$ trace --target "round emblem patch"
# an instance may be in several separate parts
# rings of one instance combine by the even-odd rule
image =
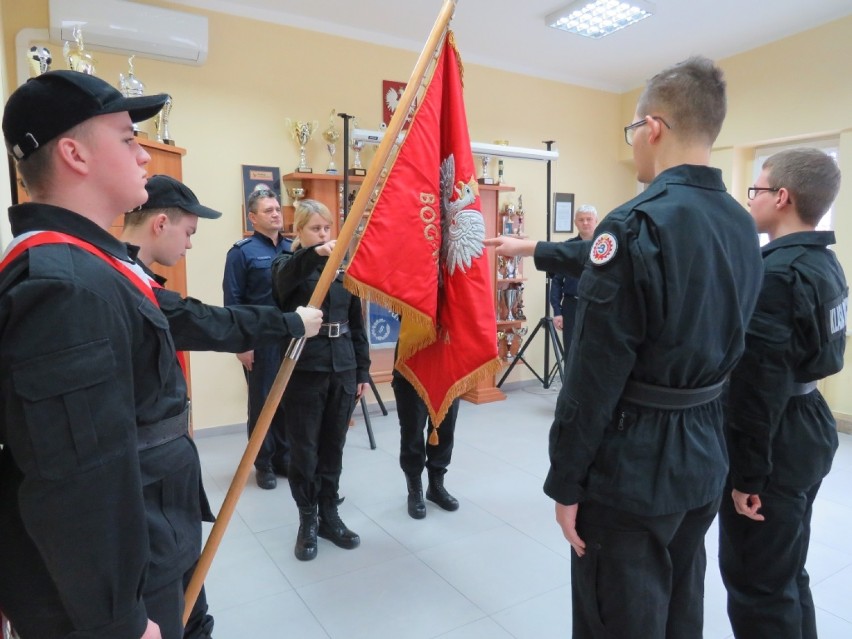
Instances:
[[[617,239],[611,234],[606,232],[599,235],[594,241],[590,253],[590,260],[595,265],[602,265],[610,261],[615,255],[617,251]]]

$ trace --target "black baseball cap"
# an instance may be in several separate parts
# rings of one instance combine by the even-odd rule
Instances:
[[[179,181],[167,175],[155,175],[150,177],[145,187],[149,195],[148,201],[136,210],[144,210],[174,208],[178,208],[202,218],[215,219],[221,217],[221,213],[200,204],[194,193],[185,185]]]
[[[156,115],[162,108],[168,98],[167,94],[126,98],[114,87],[98,77],[71,70],[59,70],[47,72],[29,80],[13,92],[6,103],[2,125],[5,141],[9,154],[19,160],[25,159],[43,145],[79,124],[93,117],[113,113],[128,112],[133,122],[143,121]]]

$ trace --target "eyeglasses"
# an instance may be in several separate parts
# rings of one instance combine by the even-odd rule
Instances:
[[[625,142],[630,146],[632,146],[635,130],[643,125],[647,124],[647,120],[645,118],[624,127],[624,132]],[[647,116],[653,119],[659,121],[666,126],[667,129],[671,130],[672,128],[661,116]]]
[[[749,187],[748,189],[747,196],[749,201],[753,200],[759,193],[764,191],[769,192],[776,192],[780,190],[780,188],[766,187]]]

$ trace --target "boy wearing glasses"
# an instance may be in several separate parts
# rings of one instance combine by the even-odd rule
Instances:
[[[721,392],[727,376],[743,353],[746,325],[756,302],[763,272],[754,224],[742,207],[726,193],[720,171],[709,166],[711,150],[727,112],[723,72],[706,58],[692,58],[661,71],[648,82],[638,102],[634,123],[625,128],[626,143],[631,144],[639,181],[648,184],[646,190],[602,219],[591,242],[539,243],[503,237],[485,241],[503,254],[533,255],[537,269],[580,275],[574,339],[550,434],[550,469],[543,490],[556,501],[556,518],[572,548],[573,638],[615,638],[702,637],[705,557],[704,536],[718,510],[727,472]]]
[[[253,235],[236,242],[227,253],[223,281],[224,305],[262,305],[276,308],[272,295],[271,265],[275,257],[291,250],[291,240],[282,235],[283,218],[277,194],[272,190],[260,187],[252,192],[247,202],[248,217],[254,229]],[[276,344],[257,348],[236,355],[243,366],[248,386],[248,405],[247,428],[250,437],[282,361],[281,346]],[[274,489],[277,484],[276,475],[286,476],[290,458],[282,413],[277,410],[255,462],[257,485],[264,490]]]
[[[838,194],[841,173],[833,159],[817,149],[802,148],[780,152],[767,159],[754,187],[749,189],[749,208],[759,231],[769,234],[770,241],[762,250],[764,265],[763,287],[747,331],[745,353],[731,376],[726,434],[730,456],[730,474],[719,516],[719,545],[721,573],[728,592],[728,613],[736,637],[754,639],[785,637],[817,638],[815,613],[805,564],[808,552],[812,507],[822,480],[828,473],[838,444],[835,419],[817,387],[817,381],[840,371],[843,365],[848,297],[848,289],[842,268],[829,246],[835,243],[834,232],[814,230]]]

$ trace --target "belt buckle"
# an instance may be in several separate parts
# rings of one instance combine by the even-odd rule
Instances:
[[[340,335],[341,324],[339,322],[335,323],[328,323],[328,338],[338,338]]]

